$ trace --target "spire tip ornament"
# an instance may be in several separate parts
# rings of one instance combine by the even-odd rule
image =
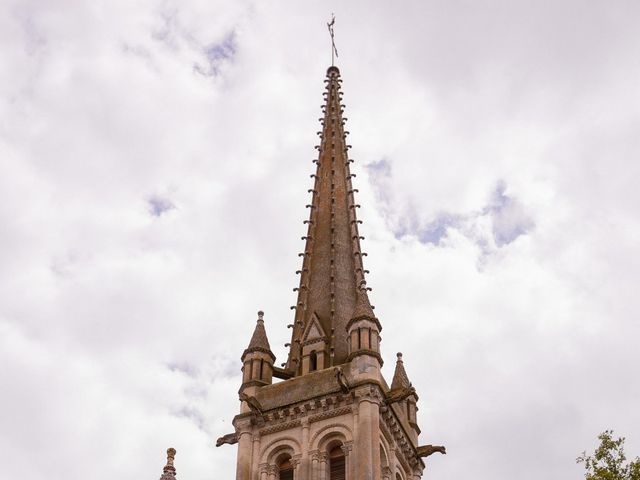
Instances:
[[[173,448],[169,448],[167,451],[167,460],[166,464],[163,469],[163,473],[159,480],[171,480],[175,479],[176,470],[174,466],[175,455],[177,450]]]
[[[334,29],[333,29],[335,22],[335,16],[332,12],[332,17],[330,22],[326,23],[330,34],[331,39],[332,51],[331,49],[332,57],[331,66],[334,67],[335,65],[335,60],[338,56],[337,47],[336,49],[334,38]]]

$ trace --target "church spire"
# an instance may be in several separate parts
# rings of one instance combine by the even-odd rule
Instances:
[[[326,80],[325,103],[322,107],[320,145],[316,146],[318,153],[316,173],[311,175],[314,180],[311,203],[307,206],[310,210],[307,235],[302,238],[306,241],[304,251],[300,255],[303,259],[299,283],[295,317],[289,354],[285,368],[296,376],[302,373],[304,334],[311,322],[319,322],[326,335],[327,342],[324,346],[323,365],[318,365],[319,369],[344,363],[347,359],[348,351],[346,326],[353,314],[357,303],[359,287],[364,280],[362,256],[366,254],[361,251],[358,223],[355,210],[361,206],[355,203],[352,176],[349,166],[352,161],[348,157],[348,148],[344,123],[340,72],[337,67],[332,66],[327,69]]]
[[[173,464],[174,462],[176,451],[174,448],[168,448],[167,451],[167,463],[163,469],[163,473],[160,478],[160,480],[175,480],[176,476],[176,470]]]

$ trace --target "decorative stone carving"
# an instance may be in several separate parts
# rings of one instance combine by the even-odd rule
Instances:
[[[236,432],[234,432],[222,436],[217,439],[216,443],[216,447],[220,447],[222,445],[227,444],[232,445],[237,443],[238,441],[238,436]]]
[[[446,448],[443,446],[426,445],[417,447],[416,451],[418,457],[427,457],[437,452],[442,454],[446,454]]]
[[[343,393],[349,393],[350,387],[346,377],[341,367],[335,367],[334,370],[337,382],[338,382]]]

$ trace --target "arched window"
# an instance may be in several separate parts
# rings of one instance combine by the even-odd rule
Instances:
[[[310,352],[309,363],[309,371],[311,372],[317,370],[317,354],[315,350],[314,350]]]
[[[278,465],[279,480],[293,480],[293,466],[291,462],[291,458],[287,456],[287,458],[281,461]]]
[[[342,450],[341,446],[336,446],[329,451],[329,469],[330,473],[329,480],[345,480],[346,476],[346,466],[344,453]]]

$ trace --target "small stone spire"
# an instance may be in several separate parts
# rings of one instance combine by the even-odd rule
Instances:
[[[243,382],[241,388],[241,392],[250,387],[257,387],[272,383],[273,367],[276,358],[271,350],[264,325],[263,312],[259,310],[258,317],[254,331],[248,346],[244,351],[241,357],[243,365]]]
[[[174,462],[176,451],[174,448],[168,448],[167,451],[167,463],[163,469],[163,473],[159,480],[174,480],[176,477],[176,470],[174,466]]]
[[[353,320],[362,319],[377,320],[374,313],[367,294],[366,281],[362,280],[357,294],[356,303],[351,319]],[[380,332],[381,330],[381,326],[379,326]]]
[[[398,389],[402,389],[409,388],[412,386],[409,380],[403,364],[402,353],[398,351],[396,366],[391,386],[391,390]]]
[[[271,351],[264,324],[264,318],[263,320],[264,312],[259,310],[258,317],[255,328],[247,349],[243,352],[243,358],[247,353],[254,352],[263,352],[269,354],[275,361],[275,356]]]

